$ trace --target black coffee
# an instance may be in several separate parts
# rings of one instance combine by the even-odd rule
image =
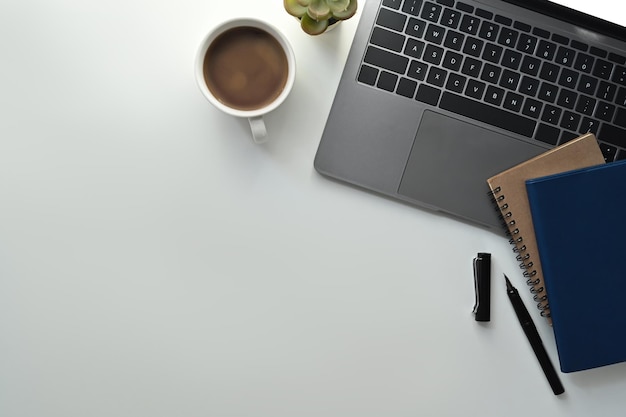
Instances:
[[[266,106],[275,100],[283,90],[287,81],[289,68],[286,54],[278,41],[271,35],[263,30],[252,27],[237,27],[226,31],[217,37],[209,47],[204,59],[203,69],[205,81],[209,89],[216,98],[229,107],[241,110],[252,110],[261,108]]]

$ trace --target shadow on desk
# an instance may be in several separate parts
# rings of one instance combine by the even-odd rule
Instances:
[[[572,384],[584,390],[603,390],[622,382],[626,380],[626,363],[620,363],[578,372],[568,374],[568,384]]]

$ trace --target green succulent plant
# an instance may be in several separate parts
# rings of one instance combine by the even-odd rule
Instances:
[[[284,7],[288,13],[300,19],[302,29],[307,33],[311,35],[317,35],[323,33],[328,28],[330,23],[350,18],[356,13],[357,7],[357,0],[284,0]]]

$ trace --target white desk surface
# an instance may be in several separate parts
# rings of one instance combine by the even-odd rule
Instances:
[[[170,417],[175,416],[232,417],[529,416],[623,416],[626,405],[626,364],[561,376],[567,394],[554,397],[506,298],[502,273],[508,273],[530,307],[531,299],[506,239],[495,233],[346,186],[322,177],[313,169],[313,159],[359,17],[318,38],[308,37],[282,8],[281,0],[110,0],[102,3],[77,0],[8,0],[0,7],[0,415],[8,417]],[[273,22],[290,37],[297,57],[297,82],[287,102],[267,118],[272,143],[262,146],[251,143],[246,122],[218,113],[199,93],[193,77],[193,57],[204,34],[221,20],[246,14]],[[474,299],[471,261],[479,250],[493,253],[492,322],[482,326],[470,314]],[[551,358],[558,363],[551,329],[532,311]]]

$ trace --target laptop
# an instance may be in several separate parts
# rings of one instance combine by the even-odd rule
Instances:
[[[626,32],[623,21],[608,21],[623,14],[614,0],[579,1],[515,0],[368,0],[363,7],[362,14],[315,158],[314,167],[323,175],[412,204],[438,211],[484,226],[501,228],[501,222],[488,197],[487,178],[584,133],[595,133],[607,161],[626,159]],[[593,16],[594,10],[602,10],[605,14]]]

